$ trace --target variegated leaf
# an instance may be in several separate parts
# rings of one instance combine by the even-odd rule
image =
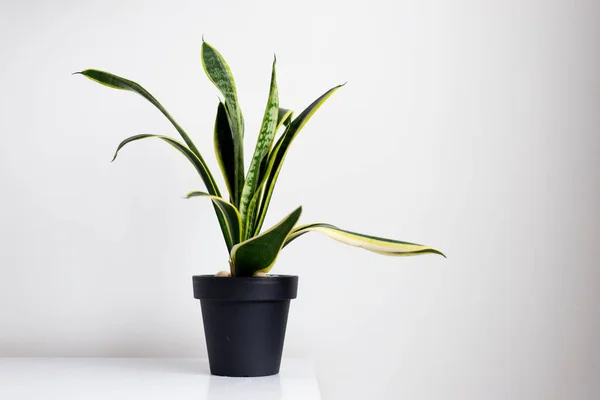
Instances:
[[[135,82],[107,72],[93,69],[88,69],[74,74],[80,74],[92,80],[105,86],[117,89],[130,91],[138,94],[143,97],[156,107],[171,123],[173,125],[189,148],[198,158],[202,160],[202,156],[188,135],[171,116],[163,106],[146,90],[140,85]]]
[[[273,61],[270,89],[266,108],[257,141],[253,157],[247,172],[240,202],[240,211],[242,219],[243,237],[245,239],[249,238],[249,234],[253,233],[254,221],[254,210],[248,208],[252,198],[257,188],[262,160],[267,157],[273,142],[276,130],[279,106],[279,102],[276,78],[276,60]],[[254,208],[257,203],[253,203]]]
[[[166,136],[147,134],[140,134],[128,138],[121,142],[114,153],[113,161],[115,160],[120,150],[129,143],[139,140],[150,138],[156,138],[164,141],[176,149],[186,157],[193,165],[205,183],[211,196],[221,198],[219,191],[203,160],[199,158],[189,149],[183,144],[172,138]],[[213,205],[225,240],[228,251],[231,251],[232,247],[239,242],[239,235],[232,237],[227,221],[227,215],[222,208],[215,204]]]
[[[304,126],[310,119],[313,115],[328,98],[343,85],[338,85],[325,93],[312,103],[297,117],[291,122],[283,134],[278,140],[270,153],[262,196],[257,216],[254,234],[258,233],[262,227],[274,189],[279,174],[285,157],[291,143]]]
[[[279,130],[280,130],[282,126],[289,126],[292,120],[293,111],[287,109],[279,108],[277,125],[275,131],[276,135]],[[268,153],[261,161],[261,165],[259,169],[259,175],[258,177],[259,187],[260,189],[263,182],[264,178],[267,171],[268,163]],[[270,153],[271,148],[268,152]]]
[[[211,195],[201,191],[194,191],[187,194],[185,198],[202,197],[211,199],[214,205],[220,209],[225,217],[225,220],[230,239],[233,244],[238,244],[241,240],[241,220],[239,212],[235,206],[221,197]]]
[[[201,54],[202,64],[207,75],[224,97],[226,110],[230,128],[232,132],[234,151],[234,160],[235,184],[233,200],[237,208],[239,204],[244,183],[244,163],[243,146],[244,124],[242,113],[238,103],[236,86],[230,69],[223,56],[213,47],[203,40]]]
[[[267,272],[272,268],[285,241],[300,217],[303,207],[299,207],[277,224],[263,233],[257,236],[242,242],[234,246],[230,254],[235,276],[252,276],[257,272]]]
[[[431,247],[413,243],[400,241],[357,233],[340,229],[332,225],[323,223],[316,223],[312,224],[304,225],[294,228],[286,240],[284,246],[286,246],[297,238],[311,231],[320,232],[335,240],[348,245],[362,248],[379,254],[391,256],[411,256],[427,254],[429,253],[438,254],[446,257],[441,251]]]
[[[220,102],[218,107],[214,131],[214,148],[216,157],[224,178],[229,194],[231,203],[236,203],[235,182],[235,148],[232,134],[224,104]]]

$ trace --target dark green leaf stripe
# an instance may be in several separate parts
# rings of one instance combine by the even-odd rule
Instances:
[[[220,102],[218,107],[214,131],[214,148],[217,160],[222,172],[230,197],[230,201],[235,204],[236,203],[235,182],[235,149],[231,129],[228,120],[224,104]]]
[[[438,254],[446,257],[441,251],[431,247],[418,244],[379,237],[343,230],[330,224],[322,223],[316,223],[300,226],[294,229],[287,238],[285,242],[284,247],[299,237],[311,231],[319,232],[324,234],[335,240],[345,244],[362,248],[380,254],[391,256],[402,256],[419,255],[431,253]]]
[[[185,198],[200,197],[210,198],[214,204],[219,208],[225,217],[225,220],[229,237],[229,241],[232,243],[232,247],[241,241],[241,220],[239,212],[235,206],[224,199],[220,197],[214,196],[204,192],[198,191],[194,191],[187,194]]]
[[[258,180],[259,184],[255,191],[248,207],[248,222],[253,221],[252,225],[248,224],[249,226],[247,231],[245,234],[249,237],[257,234],[258,232],[254,233],[253,227],[256,223],[256,219],[258,207],[261,197],[264,185],[266,181],[265,176],[268,164],[268,157],[263,157],[259,171],[259,176]],[[275,132],[277,132],[283,125],[288,126],[292,119],[293,111],[279,108],[278,123]],[[250,235],[251,231],[253,235]]]
[[[292,121],[275,145],[269,156],[269,162],[265,178],[266,179],[260,204],[255,227],[254,234],[258,233],[262,227],[279,174],[285,157],[291,143],[300,131],[312,116],[329,97],[343,85],[338,85],[325,93],[312,103],[297,117]]]
[[[276,60],[273,61],[270,89],[266,108],[257,141],[253,157],[246,175],[244,186],[240,203],[240,212],[242,217],[243,237],[245,239],[249,238],[253,232],[255,210],[248,207],[257,188],[262,160],[267,157],[272,145],[277,127],[279,104],[278,92],[276,80]],[[252,203],[252,207],[256,207],[256,203]]]
[[[279,108],[278,117],[278,121],[277,126],[275,130],[276,133],[280,130],[282,126],[289,126],[292,120],[293,111],[287,109]],[[259,186],[254,195],[258,197],[258,201],[260,198],[260,194],[262,189],[262,185],[264,182],[264,178],[267,171],[269,155],[262,158],[258,179]],[[252,201],[256,201],[255,200],[254,196]]]
[[[202,160],[197,157],[194,153],[183,144],[172,138],[160,135],[144,134],[139,134],[126,139],[119,144],[113,158],[113,162],[115,160],[120,150],[129,143],[139,140],[149,138],[156,138],[164,141],[176,149],[181,153],[192,163],[204,182],[210,194],[220,198],[221,196],[217,186],[212,179],[212,175],[207,173],[208,169]],[[239,240],[234,240],[229,233],[229,228],[227,227],[226,216],[221,208],[214,204],[215,211],[229,252],[232,248]]]
[[[268,272],[272,267],[286,239],[300,217],[303,207],[299,207],[277,224],[268,230],[261,234],[238,244],[234,246],[231,252],[231,258],[236,276],[252,276],[257,272]]]
[[[239,203],[244,183],[244,164],[243,145],[244,125],[242,113],[238,103],[236,87],[231,70],[220,53],[214,48],[207,43],[203,41],[201,53],[202,64],[206,73],[209,78],[225,98],[225,105],[234,143],[234,154],[235,188],[234,204],[239,207]]]

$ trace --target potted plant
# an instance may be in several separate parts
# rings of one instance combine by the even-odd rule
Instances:
[[[135,135],[124,140],[117,148],[113,160],[125,145],[142,139],[155,138],[164,141],[184,155],[197,171],[207,190],[190,192],[186,198],[204,198],[212,202],[222,232],[229,256],[229,270],[212,275],[192,276],[194,297],[200,300],[202,311],[211,373],[216,375],[235,376],[260,376],[278,374],[280,365],[290,301],[296,297],[298,276],[268,275],[280,251],[299,237],[311,231],[320,232],[337,241],[387,256],[408,256],[435,253],[443,256],[442,252],[431,247],[356,233],[325,223],[298,224],[302,209],[298,207],[274,226],[263,231],[263,224],[279,174],[290,145],[318,108],[343,85],[336,86],[324,93],[295,118],[291,110],[280,108],[276,78],[276,60],[273,61],[268,99],[254,153],[247,170],[244,164],[243,149],[244,121],[238,101],[235,83],[229,67],[220,53],[203,40],[201,54],[202,64],[207,75],[224,97],[218,103],[214,131],[214,145],[216,156],[227,187],[228,199],[223,195],[199,150],[184,130],[151,94],[135,82],[100,70],[88,69],[77,73],[106,86],[139,94],[156,107],[171,123],[182,138],[183,142],[167,136],[148,134]],[[275,142],[276,133],[282,132]]]

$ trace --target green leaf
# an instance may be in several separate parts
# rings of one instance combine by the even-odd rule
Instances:
[[[203,160],[199,158],[189,149],[183,144],[172,138],[166,136],[151,134],[138,134],[140,135],[135,135],[126,139],[119,144],[115,153],[112,161],[115,160],[119,152],[125,145],[138,140],[149,138],[157,138],[166,142],[181,152],[192,163],[204,182],[210,194],[221,197],[220,193],[216,184],[206,165]]]
[[[152,104],[168,119],[178,132],[191,151],[199,158],[202,160],[202,156],[188,135],[171,116],[161,104],[147,91],[140,85],[132,81],[107,72],[93,69],[88,69],[74,74],[80,74],[92,80],[105,86],[117,89],[130,91],[139,94]]]
[[[275,262],[279,253],[282,248],[287,237],[297,222],[302,212],[302,207],[299,207],[280,222],[262,234],[242,242],[234,246],[231,252],[231,259],[233,266],[235,276],[252,276],[257,272],[267,272],[271,269]]]
[[[282,136],[278,140],[270,154],[265,179],[262,197],[257,215],[257,219],[254,231],[254,235],[258,233],[262,227],[280,170],[290,145],[294,139],[304,126],[325,101],[336,91],[344,85],[338,85],[329,90],[312,103],[297,117],[290,123]]]
[[[264,157],[261,162],[259,173],[258,182],[260,182],[248,206],[248,228],[245,234],[247,238],[257,234],[252,227],[256,224],[257,211],[259,206],[264,185],[266,181],[265,176],[268,164],[268,157]],[[278,123],[275,132],[277,132],[283,125],[288,126],[292,119],[293,111],[280,108],[279,110]]]
[[[214,131],[214,145],[216,157],[224,178],[230,197],[230,201],[235,204],[236,203],[235,182],[235,149],[231,129],[227,117],[225,106],[221,101],[218,107]]]
[[[199,197],[203,197],[211,199],[214,205],[217,206],[225,217],[225,221],[227,226],[227,231],[231,241],[235,244],[239,243],[241,240],[241,220],[240,215],[236,207],[221,197],[214,196],[204,192],[198,191],[194,191],[187,194],[185,198]]]
[[[238,208],[244,183],[244,163],[243,146],[244,124],[242,113],[238,103],[236,87],[231,70],[220,53],[214,48],[204,41],[202,44],[201,57],[204,69],[208,77],[222,94],[225,100],[225,107],[229,123],[232,133],[234,152],[234,161],[235,181],[234,190],[235,196],[233,196],[234,204]]]
[[[267,104],[256,145],[253,157],[246,175],[240,203],[240,211],[242,219],[243,234],[243,238],[247,239],[252,232],[254,227],[254,219],[256,203],[252,203],[255,209],[248,208],[248,207],[259,183],[258,179],[262,162],[268,155],[273,142],[276,130],[278,118],[279,102],[276,78],[276,60],[273,61],[271,80],[269,95]]]
[[[400,241],[357,233],[340,229],[332,225],[323,223],[314,223],[300,226],[292,230],[285,242],[284,247],[297,238],[311,231],[320,232],[335,240],[348,245],[358,247],[380,254],[390,256],[414,256],[432,253],[441,255],[447,257],[440,251],[431,247],[413,243]]]
[[[278,113],[278,128],[282,126],[283,125],[287,126],[291,123],[292,119],[293,111],[291,110],[286,109],[282,108],[279,108]]]
[[[276,134],[282,126],[289,126],[292,120],[293,111],[287,109],[279,108],[278,115],[278,122],[275,130]],[[268,163],[268,156],[262,159],[258,177],[259,187],[255,194],[255,195],[260,194],[260,189],[262,189],[262,185],[264,182],[264,178],[267,171]]]
[[[113,161],[115,160],[120,150],[129,143],[139,140],[150,138],[156,138],[164,141],[176,149],[186,157],[193,165],[206,185],[210,195],[221,198],[219,191],[212,177],[208,172],[208,169],[202,160],[183,144],[172,138],[165,136],[149,134],[140,134],[128,138],[121,142],[114,153]],[[215,204],[214,207],[226,244],[228,251],[231,251],[234,245],[240,241],[237,235],[232,237],[227,222],[227,215],[220,207]]]

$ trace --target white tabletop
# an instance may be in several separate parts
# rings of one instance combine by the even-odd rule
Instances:
[[[0,399],[15,400],[65,400],[69,399],[86,400],[119,400],[123,399],[166,400],[192,399],[197,400],[280,400],[315,400],[320,399],[318,384],[311,364],[300,360],[283,360],[280,375],[256,378],[228,378],[209,375],[208,363],[206,359],[140,358],[0,358]]]

